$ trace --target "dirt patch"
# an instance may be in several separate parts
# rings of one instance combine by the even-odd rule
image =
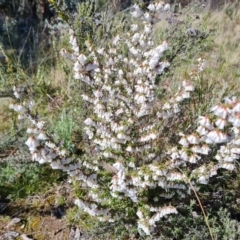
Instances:
[[[80,230],[69,223],[66,213],[68,209],[74,208],[70,186],[66,183],[65,185],[55,187],[43,194],[39,195],[31,196],[26,199],[19,199],[14,202],[9,202],[0,200],[0,240],[9,239],[23,239],[21,235],[27,236],[28,238],[36,240],[69,240],[73,239],[76,240],[80,239]],[[79,238],[74,238],[78,236],[79,234]],[[64,198],[64,204],[62,202]]]

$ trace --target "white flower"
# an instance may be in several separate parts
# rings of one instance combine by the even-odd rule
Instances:
[[[225,125],[226,127],[227,121],[227,120],[223,118],[218,118],[215,123],[216,126],[220,129],[224,129]]]
[[[164,7],[164,11],[169,11],[171,9],[170,4],[165,4]]]
[[[84,66],[85,62],[87,59],[85,55],[81,54],[80,54],[77,59],[78,59],[79,63],[83,66]]]
[[[203,126],[202,125],[198,126],[198,128],[196,129],[196,133],[197,131],[202,137],[202,135],[206,135],[208,132],[208,130]]]
[[[98,98],[102,97],[103,95],[102,91],[101,90],[97,90],[93,92],[94,96]]]
[[[44,143],[46,144],[45,145],[51,149],[57,148],[56,147],[55,143],[53,143],[49,141]]]
[[[188,161],[189,159],[189,157],[186,150],[185,149],[181,149],[183,150],[180,150],[180,154],[181,158],[185,161]]]
[[[191,147],[192,152],[197,153],[202,153],[202,148],[198,145],[193,145],[195,146]]]
[[[19,114],[18,116],[18,120],[21,120],[27,118],[27,115],[23,114]]]
[[[131,30],[134,32],[138,31],[139,28],[137,24],[133,24],[132,26],[131,24]]]
[[[35,124],[37,128],[42,129],[44,127],[45,123],[44,121],[40,121]]]
[[[185,91],[190,91],[188,92],[193,91],[195,90],[195,88],[193,84],[192,84],[188,81],[184,80],[182,83],[182,85]]]
[[[156,10],[159,11],[163,9],[163,2],[160,2],[156,4]]]
[[[179,107],[179,105],[177,103],[173,105],[173,112],[176,113],[180,112],[181,110]]]
[[[191,98],[190,97],[190,92],[183,92],[182,94],[182,98],[185,99]]]
[[[48,138],[44,132],[42,130],[39,135],[38,134],[37,139],[41,140],[45,140],[48,139]]]
[[[145,25],[144,30],[144,31],[146,34],[150,34],[152,31],[152,29],[150,25]],[[145,45],[145,41],[143,41],[144,43]]]
[[[240,138],[233,140],[233,143],[239,146],[240,144]]]
[[[162,53],[169,49],[169,47],[167,41],[163,41],[162,44],[161,44],[155,48],[155,51],[159,54],[159,58],[160,57]]]
[[[30,127],[31,128],[28,128],[26,132],[29,134],[36,134],[40,131],[38,129]]]
[[[86,125],[91,126],[95,126],[95,122],[90,118],[87,118],[84,122]]]
[[[140,224],[138,221],[138,229],[142,229],[145,234],[149,236],[150,235],[151,235],[149,226],[147,224],[143,223]]]
[[[144,14],[145,21],[146,20],[149,22],[151,22],[152,18],[150,14],[147,12]]]
[[[13,93],[15,97],[15,98],[19,99],[20,98],[20,94],[16,91],[13,92]]]
[[[198,144],[199,142],[199,137],[195,134],[190,134],[192,135],[188,135],[187,138],[188,142],[191,144]]]
[[[129,162],[128,165],[129,167],[134,168],[136,167],[134,162]]]
[[[233,126],[238,127],[240,127],[240,113],[235,113],[234,116],[231,121],[233,125]]]
[[[236,113],[240,113],[240,102],[237,102],[232,110],[232,111]]]
[[[178,172],[171,172],[166,175],[168,176],[166,176],[169,181],[182,180],[183,178],[182,174]]]
[[[134,151],[132,147],[133,146],[128,146],[126,149],[126,151],[131,152],[133,152]]]
[[[98,65],[94,63],[90,63],[86,66],[85,70],[88,71],[96,70],[98,67]]]
[[[46,150],[43,148],[40,149],[40,153],[38,161],[41,165],[42,164],[48,162],[52,161],[51,160],[51,158],[49,158],[46,154]]]
[[[199,183],[207,185],[205,184],[208,184],[209,180],[207,176],[201,176],[198,180]]]
[[[117,134],[117,138],[125,140],[130,140],[130,137],[125,134],[121,132]]]
[[[115,163],[114,162],[113,167],[116,168],[119,172],[120,170],[123,171],[124,169],[124,168],[123,164],[119,161]]]
[[[198,160],[202,158],[196,154],[192,154],[189,158],[188,161],[191,163],[197,163]]]
[[[228,140],[227,134],[224,133],[220,131],[216,130],[214,130],[210,131],[207,135],[207,138],[211,141],[215,143],[220,143],[227,142]]]
[[[230,152],[231,150],[231,153],[240,154],[240,148],[234,147],[236,148],[231,148]]]
[[[139,57],[140,52],[139,54],[139,50],[133,47],[132,47],[130,48],[129,49],[129,50],[133,55],[137,57],[138,55]]]
[[[227,97],[224,98],[224,102],[228,104],[230,104],[234,106],[234,104],[235,104],[237,99],[236,96],[232,96],[231,98]]]
[[[164,104],[162,108],[164,110],[172,109],[171,108],[171,106],[168,102]]]
[[[220,167],[228,170],[233,171],[235,168],[234,164],[230,163],[222,163],[224,164],[220,164]]]
[[[202,137],[201,141],[205,142],[207,144],[214,144],[215,142],[207,137],[208,136],[203,136],[205,137]]]
[[[61,169],[62,167],[62,165],[60,161],[59,160],[51,162],[51,164],[50,164],[53,170],[54,169]]]
[[[147,8],[151,11],[155,11],[156,9],[155,4],[151,3],[152,4],[149,4]]]
[[[117,34],[113,40],[113,44],[116,45],[117,45],[118,41],[119,43],[120,38],[119,34],[118,36]]]
[[[39,145],[39,143],[34,136],[30,136],[26,142],[25,143],[29,148],[30,152],[34,152]]]
[[[239,159],[239,155],[235,154],[231,154],[231,155],[224,156],[224,161],[227,162],[232,162],[237,159]]]
[[[209,117],[203,116],[199,116],[199,124],[204,127],[210,130],[213,129],[213,126],[211,122]]]
[[[35,106],[35,102],[33,101],[29,101],[28,103],[28,107],[31,112],[34,106]]]
[[[172,148],[170,152],[171,153],[171,157],[173,160],[179,158],[179,153],[177,149],[178,148]]]
[[[81,75],[79,72],[75,72],[74,75],[74,79],[79,80],[80,80],[82,76]]]
[[[158,75],[162,74],[164,70],[170,66],[170,63],[166,61],[162,62],[159,63],[159,64],[155,69],[156,74],[160,74]]]
[[[123,108],[119,108],[115,113],[116,116],[120,115],[121,113],[125,113],[124,112]]]
[[[201,153],[205,155],[209,155],[208,154],[211,150],[208,145],[204,144],[206,145],[202,145],[201,149]]]
[[[78,61],[76,62],[75,63],[73,69],[75,72],[81,71],[82,70],[82,66]]]
[[[177,95],[176,100],[178,102],[180,102],[184,100],[184,97],[180,94],[181,95]]]
[[[72,48],[73,50],[75,55],[78,55],[79,53],[79,47],[77,46],[73,46]],[[75,60],[76,58],[74,55],[70,57],[72,58],[69,58]]]
[[[102,49],[97,49],[97,53],[101,55],[104,55],[105,51],[104,52],[104,48],[100,48]]]
[[[19,104],[17,105],[11,105],[13,104],[10,105],[13,110],[20,113],[25,113],[26,112],[26,108],[23,106]]]
[[[178,213],[175,207],[171,206],[168,206],[164,207],[161,209],[159,217],[157,217],[158,220],[164,216],[170,214],[177,214]]]
[[[180,140],[179,142],[182,146],[187,147],[189,146],[189,143],[186,136],[183,136]]]
[[[214,112],[215,115],[225,119],[229,114],[231,111],[228,107],[222,104],[219,104],[211,108],[211,111]]]
[[[174,193],[168,193],[170,194],[165,193],[161,194],[158,196],[163,197],[167,199],[171,199],[174,195]]]
[[[76,47],[77,47],[77,42],[76,37],[72,36],[70,38],[70,42],[73,48]]]
[[[209,176],[211,177],[217,175],[217,168],[215,167],[210,170],[210,175]]]
[[[146,101],[146,97],[143,95],[136,94],[134,98],[136,102],[136,103],[141,104],[145,102]]]
[[[205,60],[201,58],[198,59],[199,64],[198,65],[200,73],[201,72],[205,69],[206,65],[207,64]]]
[[[38,161],[39,157],[39,153],[40,152],[36,151],[32,153],[32,161]]]
[[[136,4],[133,6],[134,10],[135,11],[131,12],[131,13],[133,17],[138,18],[143,15],[143,12],[140,7]]]

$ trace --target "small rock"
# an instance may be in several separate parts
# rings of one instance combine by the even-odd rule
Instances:
[[[22,220],[19,218],[13,218],[7,225],[5,228],[8,229],[20,222]]]

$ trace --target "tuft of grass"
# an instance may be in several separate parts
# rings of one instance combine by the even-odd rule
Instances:
[[[73,116],[73,114],[65,109],[64,108],[60,114],[60,116],[53,121],[52,129],[51,129],[54,133],[56,141],[62,141],[65,148],[70,151],[73,150],[73,146],[74,148],[72,141],[73,131],[76,123],[75,122]]]
[[[48,166],[42,166],[40,167],[38,163],[27,161],[29,160],[21,159],[14,157],[9,157],[7,161],[1,161],[0,164],[1,169],[0,174],[0,180],[1,198],[6,199],[15,200],[20,198],[24,198],[30,195],[37,194],[45,191],[50,188],[53,184],[62,182],[67,176],[63,173],[58,171],[54,171]],[[25,155],[25,159],[29,158],[29,154]]]

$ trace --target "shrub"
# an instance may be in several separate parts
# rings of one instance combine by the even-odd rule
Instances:
[[[156,3],[149,5],[145,13],[138,5],[134,5],[132,13],[133,23],[128,30],[114,36],[104,48],[87,41],[84,55],[79,47],[74,31],[70,28],[70,43],[72,47],[72,53],[64,49],[61,53],[74,61],[74,79],[82,81],[85,85],[85,93],[81,96],[85,103],[83,107],[87,108],[83,139],[84,151],[81,155],[72,155],[64,148],[63,143],[56,143],[51,135],[46,133],[45,123],[33,115],[34,101],[23,101],[18,88],[14,86],[14,93],[21,103],[11,105],[12,109],[19,113],[18,119],[28,119],[33,125],[26,130],[30,136],[26,142],[32,156],[32,160],[41,163],[49,163],[53,169],[60,169],[66,172],[75,181],[79,182],[78,198],[74,202],[82,210],[100,221],[117,222],[122,222],[127,225],[136,225],[140,234],[152,235],[160,225],[160,220],[170,218],[169,214],[178,214],[177,206],[181,200],[186,202],[201,186],[208,185],[211,178],[218,174],[220,168],[234,171],[236,161],[240,155],[239,126],[240,101],[235,97],[225,98],[223,103],[218,104],[210,109],[209,115],[201,116],[187,128],[186,124],[187,110],[194,106],[190,99],[195,93],[199,94],[199,89],[194,86],[194,82],[200,78],[205,63],[203,59],[198,59],[199,65],[197,70],[189,75],[189,79],[184,80],[175,95],[166,100],[156,98],[156,82],[170,65],[166,58],[165,52],[169,49],[166,40],[160,44],[153,41],[153,28],[162,12],[169,10],[170,4]],[[181,127],[184,132],[178,132]]]

